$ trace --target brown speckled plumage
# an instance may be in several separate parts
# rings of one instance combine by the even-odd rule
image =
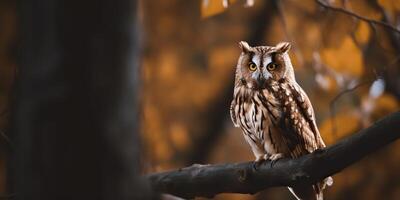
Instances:
[[[240,127],[256,158],[256,163],[266,159],[275,160],[284,157],[296,158],[312,152],[317,149],[325,147],[317,127],[312,106],[306,94],[296,82],[293,69],[288,53],[290,47],[290,43],[281,43],[276,46],[265,46],[251,47],[245,42],[240,42],[239,44],[242,50],[236,69],[234,94],[231,106],[231,115],[233,123],[236,127]],[[322,190],[327,183],[331,183],[332,179],[330,177],[312,186],[298,186],[290,189],[295,196],[299,199],[323,199],[322,194]]]

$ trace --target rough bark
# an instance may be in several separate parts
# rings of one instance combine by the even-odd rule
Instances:
[[[186,198],[201,197],[212,197],[217,194],[222,193],[248,193],[252,194],[270,187],[285,186],[314,183],[328,176],[335,174],[369,154],[379,149],[392,142],[400,137],[400,112],[396,112],[375,123],[374,125],[355,134],[341,141],[334,145],[296,159],[283,159],[279,160],[273,165],[268,161],[261,165],[255,171],[253,162],[248,162],[232,164],[206,165],[195,165],[177,170],[166,172],[156,173],[147,175],[154,190],[163,193],[167,193]]]
[[[138,179],[138,165],[139,157],[137,102],[138,66],[138,49],[136,13],[136,0],[124,0],[110,1],[106,0],[88,1],[50,0],[39,1],[23,0],[18,3],[20,43],[18,65],[19,69],[12,115],[12,139],[15,144],[15,152],[12,157],[10,178],[11,192],[15,193],[15,199],[51,200],[56,199],[146,199],[148,193]]]

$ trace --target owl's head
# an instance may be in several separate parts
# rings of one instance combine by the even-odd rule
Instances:
[[[242,52],[239,58],[236,71],[236,83],[244,85],[250,89],[262,89],[266,87],[266,85],[272,81],[278,81],[282,79],[282,78],[294,80],[294,74],[293,69],[288,53],[291,45],[286,42],[282,42],[274,46],[260,46],[252,47],[246,42],[242,41],[238,43],[240,48],[241,48]]]

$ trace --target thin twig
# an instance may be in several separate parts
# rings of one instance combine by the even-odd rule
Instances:
[[[294,38],[288,29],[287,22],[286,18],[284,14],[284,9],[281,1],[279,0],[275,0],[274,3],[277,8],[278,14],[281,20],[280,20],[282,24],[284,32],[285,35],[288,41],[292,42],[292,46],[294,46],[294,52],[297,56],[296,57],[298,61],[300,66],[302,66],[304,65],[304,61],[303,56],[300,50],[297,46],[297,44]]]
[[[345,14],[349,15],[363,21],[370,23],[379,25],[387,28],[399,34],[400,34],[400,30],[391,25],[391,24],[384,22],[368,18],[357,14],[353,12],[343,8],[331,6],[326,2],[322,0],[316,0],[317,3],[321,6],[328,9]]]
[[[377,29],[374,23],[368,22],[368,24],[371,28],[373,32],[373,36],[376,38],[376,42],[379,47],[384,50],[385,49],[386,49],[381,43],[379,39],[379,34],[378,36],[379,32],[378,33]]]
[[[385,72],[387,71],[387,69],[393,66],[399,62],[400,60],[400,54],[398,54],[393,60],[392,58],[392,62],[391,60],[388,65],[384,66],[382,71]]]
[[[358,88],[365,85],[369,84],[375,81],[376,79],[372,80],[370,80],[359,83],[354,86],[350,88],[348,88],[338,93],[330,102],[330,116],[332,128],[332,135],[336,136],[337,134],[336,122],[335,117],[336,114],[335,109],[335,104],[344,94],[352,92]]]
[[[388,68],[394,65],[398,62],[400,61],[400,55],[398,55],[387,65],[382,68],[384,69],[380,72],[374,72],[375,76],[373,79],[362,82],[350,88],[344,90],[338,93],[330,102],[330,116],[332,127],[332,135],[336,136],[337,134],[336,135],[337,128],[336,130],[336,125],[335,114],[336,116],[335,109],[335,104],[341,97],[347,93],[353,92],[355,90],[364,85],[373,83],[373,82],[382,77],[382,74],[386,72]]]

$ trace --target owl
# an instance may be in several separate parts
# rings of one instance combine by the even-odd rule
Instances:
[[[275,46],[261,46],[251,47],[248,43],[241,41],[239,45],[242,51],[236,67],[234,92],[230,110],[231,117],[235,126],[241,128],[243,134],[245,139],[250,146],[255,157],[255,162],[258,163],[268,159],[274,162],[278,159],[285,157],[288,158],[297,158],[303,155],[311,153],[317,149],[324,148],[325,144],[321,137],[315,121],[315,117],[313,109],[309,99],[306,94],[296,81],[294,72],[288,52],[290,48],[290,44],[285,42],[280,43]],[[310,200],[323,200],[322,190],[328,185],[332,185],[332,178],[328,177],[322,181],[313,185],[303,186],[296,186],[289,189],[297,199]]]

